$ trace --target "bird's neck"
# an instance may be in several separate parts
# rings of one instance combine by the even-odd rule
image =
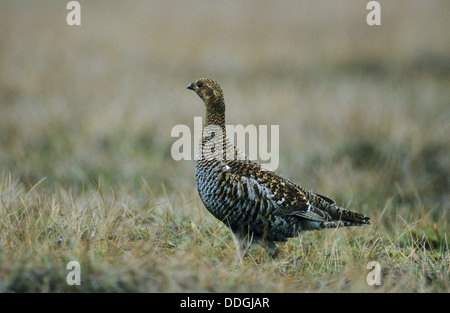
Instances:
[[[206,115],[205,119],[203,123],[203,131],[206,127],[210,126],[215,125],[221,128],[224,133],[225,133],[225,105],[223,99],[220,99],[211,104],[209,102],[206,106]]]
[[[212,160],[223,160],[227,158],[228,149],[233,149],[232,145],[227,144],[228,142],[226,135],[225,118],[225,106],[223,100],[219,99],[212,103],[206,102],[206,116],[204,122],[203,121],[202,137],[199,153],[201,153],[201,159]]]

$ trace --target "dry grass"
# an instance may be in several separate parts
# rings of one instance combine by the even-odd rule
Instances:
[[[126,1],[82,1],[82,27],[70,27],[65,24],[65,4],[52,1],[2,1],[0,5],[0,185],[0,292],[14,291],[287,292],[312,291],[397,292],[448,292],[450,268],[448,223],[449,217],[450,79],[448,1],[382,1],[382,25],[376,28],[365,25],[365,4],[351,0],[340,2],[256,1],[226,3],[199,1]],[[261,250],[255,248],[239,267],[235,268],[233,243],[229,231],[206,211],[198,197],[193,176],[193,161],[174,162],[170,154],[172,127],[180,123],[193,127],[193,117],[205,114],[199,98],[184,89],[187,84],[201,76],[216,78],[223,86],[228,107],[228,124],[280,124],[280,173],[371,217],[373,224],[369,227],[307,233],[282,245],[282,255],[273,261]],[[73,259],[81,263],[82,286],[66,285],[66,264]],[[382,286],[374,287],[366,284],[367,262],[376,261],[381,264]]]

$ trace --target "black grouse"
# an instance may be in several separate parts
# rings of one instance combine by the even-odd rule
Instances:
[[[251,160],[234,146],[226,135],[225,120],[225,104],[222,90],[218,83],[211,79],[201,78],[186,87],[196,92],[204,102],[206,106],[206,117],[203,122],[203,132],[195,163],[195,175],[198,191],[201,199],[208,211],[230,228],[238,242],[239,253],[241,257],[252,242],[258,242],[267,248],[271,256],[278,254],[278,249],[274,242],[283,242],[292,237],[298,236],[301,231],[348,226],[360,226],[370,224],[369,217],[345,209],[336,205],[335,201],[329,198],[307,190],[286,178],[258,163]]]

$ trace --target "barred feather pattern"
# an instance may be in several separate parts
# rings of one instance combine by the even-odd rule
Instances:
[[[210,79],[199,79],[187,87],[193,90],[204,100],[207,112],[203,127],[204,134],[199,145],[195,165],[195,177],[200,198],[210,213],[230,227],[233,232],[241,242],[246,238],[253,239],[266,244],[269,249],[275,248],[273,241],[285,241],[289,238],[297,236],[301,231],[348,226],[360,226],[370,224],[369,217],[350,211],[338,206],[332,199],[312,192],[303,188],[286,178],[256,162],[251,160],[234,146],[226,136],[225,127],[225,107],[222,90],[216,82]]]

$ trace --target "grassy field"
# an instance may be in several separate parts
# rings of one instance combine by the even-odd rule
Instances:
[[[449,220],[450,198],[450,42],[449,1],[381,1],[381,26],[367,26],[365,1],[350,0],[340,1],[81,1],[81,26],[67,26],[65,1],[0,1],[0,292],[450,292]],[[281,255],[273,260],[261,249],[253,249],[238,268],[234,260],[235,248],[230,231],[207,212],[197,194],[194,177],[194,161],[174,161],[171,155],[171,128],[181,123],[193,128],[194,116],[204,115],[204,104],[185,86],[201,76],[218,79],[225,91],[228,124],[280,125],[279,172],[307,188],[335,199],[337,203],[370,216],[373,224],[367,227],[310,232],[280,245]],[[67,285],[68,261],[79,261],[81,268],[81,285]],[[373,286],[366,283],[371,260],[380,263],[381,285]]]

